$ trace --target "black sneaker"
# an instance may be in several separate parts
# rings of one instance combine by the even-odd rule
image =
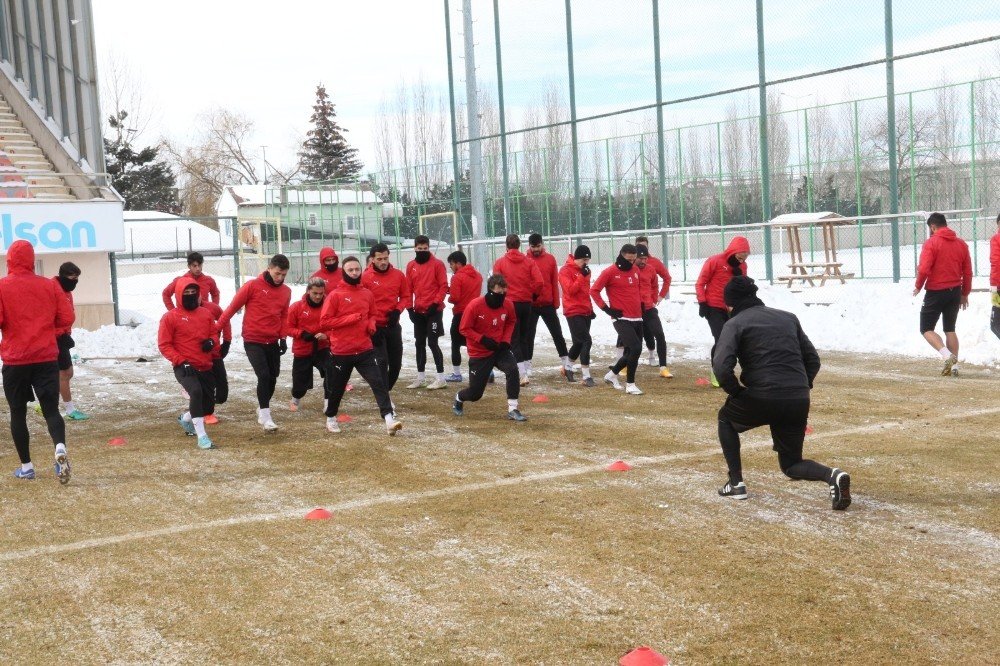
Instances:
[[[513,409],[508,412],[507,417],[509,419],[518,422],[524,422],[529,419],[521,413],[518,409]]]
[[[464,412],[463,408],[464,404],[461,400],[455,399],[453,403],[453,413],[457,416],[463,416]]]
[[[832,475],[833,481],[830,486],[830,492],[832,507],[833,510],[845,510],[851,504],[850,485],[850,474],[835,468]]]
[[[566,380],[570,383],[574,382],[575,376],[575,371],[570,368],[565,368],[564,373]]]
[[[730,482],[727,482],[723,487],[718,490],[718,494],[722,497],[726,497],[738,500],[746,500],[748,497],[747,489],[744,482],[742,481],[734,485]]]

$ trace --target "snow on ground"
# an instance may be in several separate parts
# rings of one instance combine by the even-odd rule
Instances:
[[[846,285],[828,283],[825,287],[796,287],[792,289],[759,281],[760,295],[765,304],[795,313],[818,349],[873,354],[888,353],[921,358],[934,358],[934,353],[918,332],[919,312],[923,296],[912,297],[912,279],[905,279],[898,284],[882,281],[849,280]],[[132,325],[119,327],[107,326],[92,332],[79,329],[73,332],[78,344],[74,352],[83,357],[155,357],[157,326],[164,309],[160,294],[163,288],[177,273],[170,272],[123,278],[119,280],[119,294],[122,322]],[[712,341],[707,323],[699,317],[692,283],[675,283],[671,289],[671,298],[660,306],[668,343],[683,345],[686,358],[708,358]],[[990,295],[985,290],[971,293],[969,309],[960,313],[957,327],[960,339],[962,361],[1000,368],[1000,341],[990,331]],[[591,331],[598,345],[613,346],[616,336],[609,318],[599,312]],[[230,301],[235,291],[232,281],[219,279],[223,306]],[[544,325],[539,325],[538,344],[546,348],[549,338]],[[412,330],[405,315],[402,319],[405,341],[412,341]],[[301,297],[305,285],[292,285],[293,300]],[[750,275],[759,275],[764,271],[750,259]],[[234,332],[238,337],[242,320],[240,314],[233,320]],[[986,278],[977,278],[974,286],[986,288]],[[448,342],[445,338],[441,344],[448,364]],[[689,266],[689,275],[696,276],[699,266]],[[234,345],[234,352],[242,353],[241,345]],[[604,267],[594,266],[595,275]],[[444,323],[447,329],[451,312]]]

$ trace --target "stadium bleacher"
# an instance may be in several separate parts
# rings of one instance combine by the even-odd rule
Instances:
[[[61,176],[56,171],[4,98],[0,95],[0,198],[17,199],[33,199],[51,201],[72,201],[77,199]]]

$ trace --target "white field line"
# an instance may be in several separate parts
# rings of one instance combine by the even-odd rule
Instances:
[[[17,561],[40,556],[59,554],[199,531],[278,520],[300,519],[314,506],[300,506],[277,512],[253,514],[146,530],[61,544],[56,544],[0,553],[0,563]],[[334,512],[392,504],[406,504],[428,499],[464,494],[560,478],[577,476],[604,471],[608,463],[600,463],[544,472],[403,494],[380,495],[344,501],[325,508]],[[1000,413],[999,407],[944,415],[926,420],[902,422],[885,422],[809,435],[809,441],[823,440],[896,428],[903,429],[913,426],[926,427],[926,424]],[[634,458],[629,461],[635,467],[648,466],[711,455],[719,452],[718,446],[695,451]],[[745,449],[771,446],[769,441],[755,444],[743,444]]]

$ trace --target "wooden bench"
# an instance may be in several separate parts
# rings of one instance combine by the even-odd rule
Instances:
[[[787,281],[790,289],[795,280],[800,280],[804,283],[809,282],[810,286],[815,286],[814,280],[819,280],[821,288],[828,279],[839,279],[842,284],[846,284],[846,279],[853,278],[855,273],[841,273],[839,269],[844,264],[836,262],[799,262],[788,265],[794,273],[787,275],[776,278],[780,282]],[[822,268],[823,272],[808,272],[818,268]]]

